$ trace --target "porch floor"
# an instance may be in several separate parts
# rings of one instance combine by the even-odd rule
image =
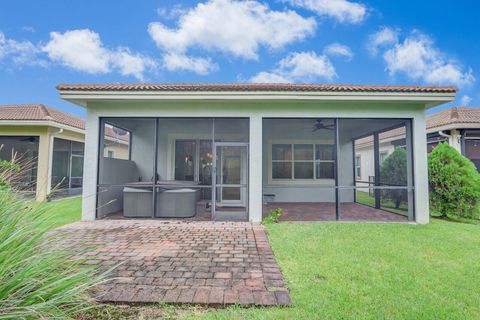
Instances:
[[[273,209],[280,208],[284,209],[280,221],[335,221],[335,203],[287,202],[277,202],[264,205],[263,210],[263,217],[266,217]],[[340,206],[340,221],[369,221],[392,222],[408,222],[408,218],[405,216],[357,203],[342,203]],[[200,203],[197,209],[197,215],[191,218],[127,218],[123,217],[122,211],[115,212],[104,217],[105,220],[150,220],[173,221],[212,221],[211,211],[206,209],[204,203]],[[230,212],[222,213],[217,213],[216,221],[248,221],[244,214],[237,214],[232,207]]]
[[[107,215],[103,219],[111,220],[128,219],[150,219],[161,220],[184,221],[212,221],[212,216],[211,209],[206,209],[206,202],[199,202],[197,205],[197,213],[194,217],[188,218],[134,218],[124,217],[122,211],[115,212]],[[216,221],[229,221],[244,222],[248,221],[248,218],[244,208],[232,207],[228,207],[222,211],[222,208],[217,208]]]
[[[290,202],[288,203],[282,202],[264,204],[263,217],[265,217],[273,210],[277,208],[282,208],[283,213],[280,219],[282,221],[336,221],[335,210],[335,203],[316,203],[302,202],[296,203]],[[340,221],[373,221],[396,222],[408,222],[408,218],[402,215],[382,210],[356,203],[342,203],[340,206]]]

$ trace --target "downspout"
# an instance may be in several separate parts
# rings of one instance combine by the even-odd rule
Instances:
[[[449,143],[450,143],[450,139],[453,137],[451,135],[444,133],[444,131],[442,130],[438,132],[439,135],[443,137],[445,137],[449,139]]]
[[[461,146],[461,135],[457,134],[459,132],[456,130],[452,130],[452,132],[450,132],[454,134],[447,134],[442,131],[439,131],[438,134],[443,137],[448,138],[448,141],[449,145],[456,149],[459,153],[462,153]]]

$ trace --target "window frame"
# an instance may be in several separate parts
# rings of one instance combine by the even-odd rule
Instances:
[[[379,165],[381,166],[385,160],[386,160],[389,155],[390,155],[388,151],[382,151],[380,152],[379,153]]]
[[[194,172],[194,181],[200,181],[200,159],[201,143],[204,142],[211,143],[211,139],[199,138],[174,138],[172,144],[172,161],[171,170],[169,170],[172,179],[175,180],[176,172],[176,166],[175,164],[177,156],[177,142],[195,142],[194,162],[193,166]],[[213,149],[212,153],[213,155]],[[212,147],[213,148],[213,144]]]
[[[330,184],[335,181],[335,173],[332,178],[317,178],[317,164],[326,163],[331,163],[335,166],[336,163],[335,158],[335,151],[334,151],[332,160],[326,160],[316,159],[317,146],[328,146],[335,150],[335,146],[334,141],[310,140],[289,141],[283,140],[268,141],[268,183],[271,184],[317,184],[319,183]],[[290,178],[273,178],[273,163],[291,163],[291,171]],[[275,145],[290,145],[291,151],[291,159],[287,160],[273,160],[273,149]],[[295,160],[295,145],[311,145],[313,153],[311,160]],[[312,167],[312,178],[295,178],[295,163],[311,163]]]
[[[356,156],[355,154],[355,178],[361,180],[362,174],[362,167],[361,162],[362,158],[361,155],[357,154]],[[358,163],[357,161],[358,158]]]

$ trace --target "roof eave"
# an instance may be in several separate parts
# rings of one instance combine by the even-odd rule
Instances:
[[[452,130],[457,129],[479,129],[480,127],[480,123],[464,122],[453,122],[455,123],[451,123],[433,127],[428,127],[427,129],[427,133],[432,133],[440,131]]]
[[[196,92],[160,91],[121,91],[69,90],[59,90],[60,97],[83,107],[86,107],[88,101],[120,100],[135,100],[156,101],[179,100],[306,100],[329,101],[380,101],[403,102],[419,102],[424,104],[427,109],[441,104],[450,102],[454,100],[456,96],[456,92],[444,92],[440,93],[422,92],[330,92],[309,92],[287,91],[278,92],[274,91],[255,92],[255,91],[246,92],[230,91],[232,92],[220,91]]]
[[[60,123],[54,121],[46,120],[0,120],[0,126],[6,126],[10,125],[21,126],[40,126],[51,127],[66,130],[73,132],[84,134],[85,130],[81,128],[71,126]]]

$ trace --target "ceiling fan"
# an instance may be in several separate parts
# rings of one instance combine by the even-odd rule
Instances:
[[[316,123],[314,125],[313,132],[320,130],[334,130],[335,125],[332,121],[332,123],[326,123],[328,124],[323,123],[324,119],[316,119]]]

